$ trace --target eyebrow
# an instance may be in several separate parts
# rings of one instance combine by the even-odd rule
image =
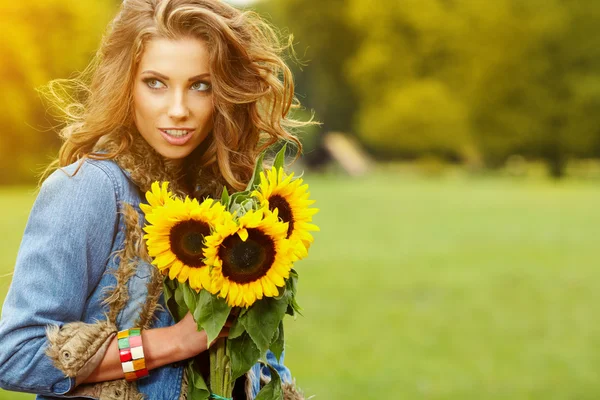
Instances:
[[[158,72],[151,70],[147,70],[142,72],[142,74],[153,74],[165,80],[169,80],[170,79],[166,76]],[[188,83],[189,82],[206,77],[210,77],[210,73],[204,73],[192,77],[188,79]]]

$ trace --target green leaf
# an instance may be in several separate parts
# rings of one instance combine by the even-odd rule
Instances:
[[[163,294],[165,303],[169,312],[173,318],[176,322],[180,320],[178,317],[177,304],[174,298],[174,294],[176,286],[171,279],[165,279],[163,282]]]
[[[187,372],[189,381],[188,390],[188,400],[204,400],[209,398],[210,392],[201,374],[193,368],[193,362],[190,362],[187,367]]]
[[[278,360],[279,360],[283,352],[284,348],[284,330],[283,321],[281,321],[278,328],[273,341],[271,345],[270,344],[270,349]]]
[[[192,311],[196,309],[197,299],[198,295],[193,289],[192,290],[188,284],[183,284],[179,286],[181,291],[182,291],[183,297],[184,302],[188,309]]]
[[[210,293],[206,290],[201,290],[197,297],[197,304],[193,314],[195,320],[198,325],[199,330],[203,329],[206,331],[208,338],[208,343],[210,343],[216,338],[217,338],[224,325],[231,310],[231,308],[224,299]]]
[[[228,191],[226,186],[224,186],[221,198],[221,204],[228,208],[230,196],[229,197]]]
[[[246,199],[250,197],[250,192],[248,191],[243,191],[241,192],[237,192],[231,195],[230,201],[231,205],[235,204],[239,204],[246,200]]]
[[[243,192],[237,192],[231,195],[230,204],[228,211],[232,213],[232,214],[236,213],[237,218],[243,216],[251,207],[252,209],[256,201],[250,197],[250,192],[245,191]],[[248,202],[251,202],[250,206],[246,206]]]
[[[279,300],[287,296],[289,292],[287,288],[287,285],[282,286],[284,287],[277,287],[278,292],[277,296],[272,297],[277,300]]]
[[[190,310],[184,305],[181,305],[177,304],[177,321],[179,321],[183,319]]]
[[[239,211],[242,210],[242,206],[240,204],[233,202],[232,203],[229,210],[230,213],[236,215],[239,219],[239,217],[244,215],[244,212]]]
[[[278,300],[268,297],[266,297],[254,303],[243,316],[240,317],[248,333],[259,349],[262,355],[268,349],[278,328],[280,322],[284,317],[288,304],[285,298]]]
[[[231,363],[232,379],[233,381],[244,374],[257,362],[260,357],[261,353],[246,331],[240,337],[233,339],[229,338],[227,341],[228,351]]]
[[[293,269],[290,271],[290,275],[286,283],[286,288],[287,288],[292,291],[291,292],[291,297],[295,297],[297,292],[297,286],[298,276],[297,272]]]
[[[248,312],[248,308],[242,308],[238,315],[238,319],[239,318],[243,316]]]
[[[255,398],[255,400],[283,400],[283,391],[280,377],[278,373],[275,368],[268,364],[266,364],[269,369],[271,374],[271,378],[270,382],[265,385],[260,391]]]
[[[183,296],[183,292],[181,289],[181,285],[180,285],[175,289],[174,294],[174,298],[178,305],[185,305],[184,297]]]
[[[302,315],[301,311],[302,309],[295,300],[297,289],[298,274],[293,268],[290,273],[290,277],[286,280],[286,295],[288,299],[288,303],[289,305],[288,309],[286,313],[295,317],[295,313]]]
[[[290,313],[286,311],[287,313],[295,317],[296,312],[298,315],[303,316],[302,311],[301,313],[302,309],[296,301],[295,297],[292,297],[288,305],[288,306],[293,312],[290,314]]]
[[[175,289],[176,289],[177,285],[176,281],[167,278],[163,280],[163,290],[165,302],[167,302],[173,297]]]
[[[241,336],[245,331],[245,329],[238,316],[234,321],[229,331],[228,339],[234,339]]]
[[[286,311],[286,315],[287,314],[293,317],[294,317],[294,321],[296,318],[296,314],[293,307],[292,306],[288,304]]]
[[[163,281],[163,295],[165,299],[165,304],[167,307],[167,309],[175,321],[176,322],[180,320],[179,316],[179,312],[177,310],[177,304],[174,297],[175,292],[170,283],[168,278]]]
[[[175,320],[175,321],[179,321],[184,318],[188,311],[189,310],[184,300],[183,295],[181,288],[182,285],[177,285],[177,283],[173,292],[173,296],[170,300],[170,304],[167,304],[170,311]]]
[[[257,186],[260,182],[260,174],[263,170],[263,164],[265,155],[265,151],[263,151],[257,159],[255,165],[252,177],[249,182],[246,188],[246,191],[251,192],[255,186]]]
[[[241,203],[241,205],[246,211],[246,212],[254,208],[256,201],[252,198],[248,198]]]
[[[278,152],[275,157],[274,164],[273,162],[273,167],[276,169],[282,169],[284,166],[285,158],[285,154],[287,147],[287,143],[285,143],[282,147]]]

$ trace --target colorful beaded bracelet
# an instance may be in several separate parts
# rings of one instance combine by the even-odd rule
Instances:
[[[137,328],[132,328],[117,332],[117,338],[121,362],[126,381],[132,381],[144,377],[148,375],[148,371],[146,367],[142,343],[141,329]]]

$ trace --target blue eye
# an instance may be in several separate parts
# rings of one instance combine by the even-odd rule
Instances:
[[[209,83],[199,81],[199,82],[194,83],[191,87],[193,90],[201,91],[199,92],[204,92],[210,90],[211,86]],[[203,89],[202,86],[196,86],[199,85],[203,85],[204,87]],[[197,87],[197,89],[195,89],[193,88]]]
[[[158,89],[162,86],[159,86],[162,85],[164,86],[161,81],[158,80],[154,78],[149,78],[144,80],[144,84],[145,82],[147,86],[152,89]],[[157,84],[161,84],[159,85]]]

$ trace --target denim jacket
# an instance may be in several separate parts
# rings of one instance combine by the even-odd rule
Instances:
[[[12,282],[3,307],[0,322],[0,387],[7,390],[36,393],[39,399],[62,398],[146,398],[154,400],[178,400],[182,391],[183,368],[179,362],[152,370],[149,376],[136,382],[136,395],[126,396],[120,390],[127,390],[129,384],[122,379],[118,385],[79,384],[99,363],[116,331],[132,327],[144,319],[147,326],[153,328],[174,325],[174,320],[165,307],[161,291],[153,294],[152,281],[156,271],[147,258],[138,255],[124,262],[124,257],[132,257],[126,251],[128,234],[128,218],[143,227],[144,217],[139,207],[144,197],[127,173],[115,161],[86,159],[74,176],[79,162],[55,171],[44,181],[31,211],[18,253]],[[247,375],[250,381],[249,397],[254,398],[259,390],[261,373],[269,377],[269,370],[256,364]],[[279,372],[284,382],[291,382],[290,371],[269,351],[266,358]],[[119,265],[132,265],[136,266],[124,276],[118,272]],[[125,300],[118,309],[111,308],[111,298]],[[83,336],[85,345],[72,340],[71,334]],[[155,302],[149,306],[149,297],[155,297]],[[48,354],[53,347],[54,360]],[[136,210],[129,217],[126,210]],[[138,246],[137,250],[142,254],[145,249]],[[137,229],[138,243],[141,230]],[[103,325],[95,331],[96,325]]]

